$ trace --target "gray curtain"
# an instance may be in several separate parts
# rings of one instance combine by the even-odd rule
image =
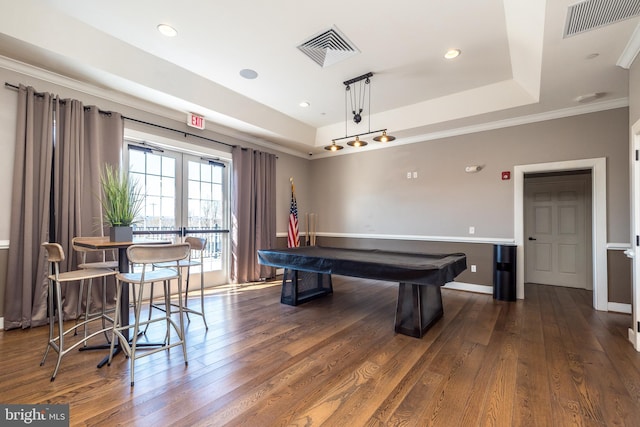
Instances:
[[[66,262],[60,266],[65,271],[77,268],[80,255],[73,251],[72,238],[78,236],[103,236],[102,210],[100,200],[100,173],[106,162],[118,168],[123,138],[123,121],[120,114],[111,112],[100,112],[96,106],[86,107],[78,100],[66,100],[61,102],[56,114],[56,141],[54,151],[54,183],[55,241],[61,244],[67,255]],[[66,318],[77,318],[78,286],[63,287],[63,310]],[[102,299],[99,286],[93,286],[92,291],[92,301],[95,307],[100,307]],[[107,286],[107,302],[114,304],[115,286]],[[97,261],[102,254],[93,254],[94,258],[86,261]]]
[[[49,233],[50,197],[53,145],[53,124],[54,98],[48,94],[36,95],[33,88],[19,87],[18,110],[12,195],[10,240],[5,297],[4,317],[5,329],[31,326],[45,323],[47,318],[47,289],[46,274],[48,270],[41,243],[48,240]]]
[[[84,107],[81,102],[73,100],[61,100],[49,94],[38,93],[21,85],[19,89],[16,150],[14,168],[9,255],[5,297],[5,329],[24,328],[47,323],[47,307],[46,302],[48,265],[40,243],[47,241],[57,241],[64,248],[67,258],[61,267],[63,271],[76,268],[78,257],[74,255],[71,245],[73,236],[102,235],[101,212],[99,197],[99,175],[105,161],[118,166],[123,138],[123,121],[118,113],[100,113],[96,107]],[[64,317],[68,319],[77,317],[78,286],[70,286],[62,290]],[[94,301],[101,301],[98,287],[94,287]]]
[[[256,281],[265,278],[269,278],[275,275],[275,269],[257,263],[257,249],[269,249],[275,246],[276,231],[275,210],[275,195],[276,155],[234,146],[232,150],[232,220],[231,253],[232,259],[230,276],[232,283],[240,283]]]

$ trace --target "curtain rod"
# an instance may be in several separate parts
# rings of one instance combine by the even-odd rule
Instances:
[[[157,124],[137,119],[122,115],[122,119],[131,121],[149,126],[155,127],[174,132],[182,134],[185,137],[189,136],[201,139],[234,148],[237,145],[230,144],[216,140],[212,138],[207,137],[180,130]],[[5,82],[5,87],[10,88],[17,90],[19,89],[19,86],[14,85],[7,82]],[[111,114],[111,112],[99,110],[100,113]],[[36,95],[41,95],[41,93],[36,93]]]
[[[166,130],[171,131],[182,134],[186,137],[186,136],[190,136],[230,147],[236,147],[236,145],[230,144],[223,142],[207,137],[176,129],[161,125],[136,119],[122,115],[123,119],[131,121],[149,126],[160,128]]]
[[[19,87],[6,82],[5,83],[5,87],[12,89],[19,90]],[[111,111],[107,111],[101,110],[98,108],[98,113],[101,114],[111,116],[112,112]],[[54,95],[54,98],[57,99],[60,104],[65,105],[66,105],[66,99],[61,99],[56,95]],[[43,97],[46,93],[34,91],[34,95],[38,97]],[[87,106],[83,106],[83,109],[86,111],[92,108],[93,107]]]

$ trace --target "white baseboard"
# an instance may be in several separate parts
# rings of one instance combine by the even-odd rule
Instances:
[[[608,302],[607,309],[607,310],[611,312],[615,312],[627,314],[632,314],[632,305],[630,304],[618,303],[612,302]]]
[[[636,350],[636,351],[640,352],[640,344],[639,335],[635,332],[633,328],[629,328],[628,331],[628,338],[629,340],[633,345]]]
[[[461,282],[457,282],[453,281],[454,282],[449,282],[444,285],[443,288],[448,289],[458,290],[486,294],[493,294],[493,287],[491,286],[481,285]]]
[[[457,290],[486,294],[493,294],[493,290],[492,286],[480,285],[453,281],[455,282],[449,282],[443,286],[443,288]],[[276,269],[276,275],[284,275],[284,269]]]
[[[453,281],[455,282],[449,282],[443,286],[443,288],[457,290],[486,294],[493,294],[493,290],[492,286],[480,285]],[[284,275],[284,269],[276,269],[276,275]]]
[[[4,330],[4,318],[2,317],[0,317],[0,330]]]

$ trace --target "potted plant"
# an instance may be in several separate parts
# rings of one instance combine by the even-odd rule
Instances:
[[[103,211],[104,222],[110,227],[110,241],[132,241],[133,235],[132,224],[136,222],[136,218],[141,210],[144,197],[137,183],[131,180],[127,174],[118,170],[109,164],[106,164],[104,170],[101,174],[100,178],[102,190],[102,196],[101,200]]]

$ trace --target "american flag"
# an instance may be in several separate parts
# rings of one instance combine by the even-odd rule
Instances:
[[[292,188],[290,210],[288,228],[288,240],[287,238],[288,247],[299,247],[300,243],[299,242],[298,215],[297,204],[294,192],[294,188],[292,183]]]

